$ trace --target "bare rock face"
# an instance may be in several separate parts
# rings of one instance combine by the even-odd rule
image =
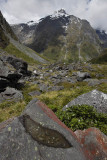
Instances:
[[[13,66],[19,73],[23,74],[27,74],[28,70],[27,71],[28,66],[27,62],[23,61],[23,60],[10,55],[11,56],[4,56],[2,59],[6,62]]]
[[[64,125],[48,107],[44,104],[36,99],[32,100],[34,101],[31,101],[21,116],[8,121],[9,122],[1,123],[0,126],[0,159],[3,160],[22,160],[20,159],[29,160],[39,159],[44,160],[89,160],[88,154],[85,153],[84,150],[80,144],[74,133]]]
[[[102,133],[101,133],[99,129],[93,128],[88,129],[83,131],[79,130],[75,132],[75,133],[83,146],[85,149],[87,153],[89,153],[90,156],[91,154],[91,158],[95,160],[106,160],[107,158],[107,136],[106,136]]]
[[[24,61],[21,59],[15,57],[15,56],[4,55],[0,57],[0,92],[4,91],[8,86],[13,88],[17,88],[18,83],[19,79],[24,77],[32,75],[31,74],[30,70],[29,72],[28,69],[28,64]]]
[[[102,92],[95,90],[92,91],[87,93],[79,96],[75,99],[70,102],[65,106],[64,107],[63,109],[65,110],[65,109],[74,105],[80,105],[84,104],[92,106],[99,112],[107,113],[107,94],[105,94]]]

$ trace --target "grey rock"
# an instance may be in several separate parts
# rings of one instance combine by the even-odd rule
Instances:
[[[9,81],[8,80],[4,78],[0,78],[0,91],[4,90],[9,84]]]
[[[80,105],[84,104],[92,106],[99,112],[107,113],[107,94],[105,94],[102,92],[95,90],[92,91],[85,94],[83,94],[79,96],[75,99],[70,102],[65,106],[64,106],[63,110],[64,110],[74,105]]]
[[[87,72],[77,72],[77,80],[79,81],[83,81],[84,79],[91,78],[90,74]]]
[[[2,90],[6,88],[7,86],[14,87],[16,86],[16,84],[18,81],[22,76],[22,74],[18,73],[14,67],[8,63],[4,61],[6,60],[2,59],[4,60],[0,59],[0,90]]]
[[[83,81],[88,82],[88,85],[91,86],[99,85],[101,82],[100,80],[96,79],[86,79]]]
[[[107,79],[101,79],[100,82],[103,83],[107,83]]]
[[[52,91],[59,91],[64,89],[64,86],[55,86],[50,89]]]
[[[28,160],[40,159],[43,160],[88,160],[85,155],[83,149],[80,144],[78,140],[76,138],[74,133],[66,127],[63,123],[59,121],[53,112],[45,105],[36,99],[32,101],[31,101],[21,116],[21,117],[16,118],[11,122],[3,127],[0,126],[0,156],[1,160],[23,160],[21,159]]]
[[[96,76],[96,78],[100,78],[104,77],[104,75],[99,73],[97,73]]]
[[[54,85],[56,85],[60,83],[61,82],[63,82],[59,79],[52,79],[51,82],[53,82]]]
[[[69,83],[76,83],[77,81],[77,79],[72,77],[68,77],[67,80]]]
[[[36,80],[38,81],[33,81],[32,84],[40,84],[40,81]]]
[[[5,59],[5,61],[12,65],[18,72],[19,70],[19,73],[26,74],[27,74],[27,70],[28,66],[27,62],[26,62],[21,59],[17,58],[13,56],[6,56]]]
[[[50,75],[50,73],[44,73],[44,77],[49,77]]]
[[[60,71],[59,74],[61,77],[65,77],[67,74],[67,72],[65,71]]]
[[[29,95],[32,96],[38,96],[42,93],[39,91],[32,91],[34,92],[30,92]]]
[[[7,77],[10,71],[9,70],[9,69],[4,62],[0,59],[0,77]]]
[[[20,73],[15,72],[11,74],[8,74],[7,78],[10,82],[11,83],[17,83],[22,76]]]
[[[21,91],[19,91],[13,88],[7,87],[5,91],[0,93],[0,102],[7,100],[12,100],[17,102],[18,101],[23,99],[23,93],[22,95]]]
[[[44,84],[41,84],[39,85],[40,89],[39,87],[40,91],[44,92],[48,91],[50,87],[49,86]]]
[[[56,74],[55,73],[52,77],[52,78],[57,79],[60,77]]]

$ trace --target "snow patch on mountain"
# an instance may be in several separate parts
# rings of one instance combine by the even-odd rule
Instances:
[[[55,11],[53,15],[49,16],[52,18],[50,19],[55,19],[65,16],[63,17],[68,17],[69,16],[64,9],[60,9],[62,10]]]
[[[28,27],[29,26],[33,26],[37,24],[39,22],[35,21],[31,21],[27,22]]]

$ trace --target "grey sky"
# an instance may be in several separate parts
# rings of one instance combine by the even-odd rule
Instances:
[[[100,27],[102,29],[106,30],[107,33],[107,0],[0,0],[0,9],[7,20],[10,24],[17,23],[26,22],[32,20],[36,20],[41,18],[49,14],[51,14],[55,11],[59,9],[63,8],[65,9],[67,13],[71,14],[83,19],[87,19],[91,24],[94,28]]]

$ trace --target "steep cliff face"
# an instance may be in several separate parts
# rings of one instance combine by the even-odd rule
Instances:
[[[40,53],[49,58],[54,60],[58,59],[66,61],[71,61],[88,60],[98,55],[100,51],[100,40],[96,32],[91,26],[88,21],[84,20],[82,20],[72,15],[68,15],[65,11],[66,10],[61,9],[53,14],[41,19],[38,23],[34,22],[30,23],[30,26],[27,22],[27,24],[23,24],[12,26],[12,27],[14,31],[22,42],[34,50]],[[22,38],[22,35],[24,35],[24,38]],[[25,28],[26,25],[26,30]]]
[[[17,40],[17,38],[13,31],[12,30],[10,26],[3,16],[0,10],[0,47],[4,47],[3,48],[7,46],[9,43],[9,39],[7,35],[7,34],[11,36],[13,39]]]
[[[26,23],[24,23],[13,25],[11,26],[13,30],[19,39],[21,43],[26,44],[27,44],[27,45],[32,43],[33,41],[34,34],[36,27],[37,23],[36,23],[32,21],[29,22],[25,24]]]

